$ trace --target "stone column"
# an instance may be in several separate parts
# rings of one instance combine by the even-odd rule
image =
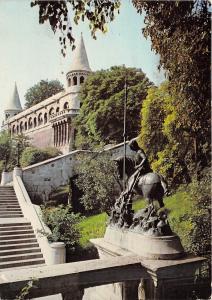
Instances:
[[[82,300],[83,298],[84,293],[84,289],[78,286],[74,286],[73,288],[70,288],[70,290],[66,292],[62,292],[62,299],[65,300]]]
[[[61,125],[59,122],[58,127],[58,144],[60,147],[61,143]]]
[[[61,123],[61,145],[65,144],[64,143],[64,123]]]
[[[67,123],[65,120],[64,127],[64,144],[66,144],[67,136]]]
[[[123,283],[123,288],[122,299],[125,300],[138,300],[138,288],[140,281],[136,281],[138,280],[134,281],[127,281]]]
[[[57,147],[58,143],[58,124],[56,124],[55,127],[55,142],[56,140],[55,144]]]

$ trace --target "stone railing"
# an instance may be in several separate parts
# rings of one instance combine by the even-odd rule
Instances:
[[[65,109],[57,113],[54,113],[49,116],[49,120],[52,121],[58,119],[62,116],[62,117],[67,116],[67,117],[71,116],[76,115],[79,113],[79,109]]]
[[[50,244],[47,238],[44,234],[51,233],[50,229],[46,226],[42,220],[42,213],[40,207],[37,205],[33,205],[26,190],[20,175],[21,171],[16,168],[15,172],[13,176],[13,184],[16,195],[23,213],[24,217],[31,222],[33,228],[37,238],[40,247],[45,260],[46,264],[49,265],[60,263],[65,263],[65,247],[64,243],[54,243]]]

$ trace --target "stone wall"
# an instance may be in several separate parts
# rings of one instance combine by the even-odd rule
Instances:
[[[76,155],[82,153],[92,153],[91,151],[83,150],[76,150],[67,154],[59,156],[31,166],[27,167],[23,169],[23,181],[27,190],[30,195],[32,201],[38,198],[42,198],[43,201],[48,200],[49,194],[59,186],[68,184],[69,178],[74,175],[73,170],[76,163]],[[110,153],[113,159],[124,155],[124,150],[123,143],[113,146],[106,147],[103,151]],[[126,150],[128,156],[133,154],[127,144]]]

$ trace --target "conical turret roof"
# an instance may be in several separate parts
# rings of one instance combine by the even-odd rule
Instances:
[[[91,71],[89,64],[87,55],[86,51],[82,34],[81,33],[81,37],[79,43],[74,51],[73,55],[73,59],[71,64],[69,72],[70,71],[75,71],[80,70],[87,71]]]
[[[21,111],[22,109],[22,108],[18,92],[16,82],[15,85],[14,90],[12,96],[9,100],[6,107],[6,110],[16,110]]]

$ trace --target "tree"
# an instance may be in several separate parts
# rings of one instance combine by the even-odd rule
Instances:
[[[34,86],[27,90],[25,97],[26,102],[25,104],[26,108],[28,108],[48,98],[57,93],[61,92],[63,89],[63,85],[57,80],[50,80],[52,81],[45,80],[41,80],[40,82],[34,85]]]
[[[49,148],[41,149],[34,147],[31,146],[24,149],[23,153],[22,151],[20,162],[22,167],[26,167],[30,165],[32,165],[57,156],[61,154],[61,152],[55,148],[47,147]]]
[[[193,158],[194,154],[192,142],[192,137],[184,129],[183,124],[176,108],[176,101],[178,101],[178,96],[173,94],[172,87],[169,82],[165,82],[158,87],[154,87],[149,89],[147,98],[143,101],[143,105],[141,111],[141,130],[139,140],[141,146],[146,152],[151,162],[153,169],[163,175],[169,182],[173,189],[181,183],[190,183],[194,168],[194,163]]]
[[[62,47],[61,52],[65,57],[66,49],[66,41],[68,40],[73,49],[75,48],[74,43],[75,40],[72,33],[72,26],[73,22],[76,26],[81,19],[83,21],[87,19],[92,36],[96,39],[96,31],[101,30],[104,34],[107,30],[106,24],[114,19],[116,10],[119,13],[120,0],[105,1],[85,0],[70,0],[66,1],[64,0],[44,1],[40,0],[36,0],[31,2],[31,6],[39,6],[39,23],[43,24],[44,22],[48,21],[54,33],[58,30],[61,32],[59,39]],[[74,13],[72,22],[69,17],[69,8],[71,7]]]
[[[178,98],[175,102],[176,111],[180,117],[181,125],[187,133],[192,139],[192,143],[194,155],[193,160],[195,163],[197,172],[199,166],[204,167],[209,163],[210,127],[210,55],[211,51],[210,38],[210,17],[209,2],[204,0],[184,1],[147,1],[133,0],[133,3],[139,13],[145,12],[145,26],[143,33],[145,37],[150,37],[152,44],[152,49],[160,55],[160,66],[165,70],[170,82],[173,92]]]
[[[127,138],[134,138],[139,132],[139,117],[141,105],[143,100],[147,94],[147,90],[151,83],[143,72],[140,70],[134,68],[116,67],[112,67],[108,70],[104,70],[98,71],[89,75],[84,85],[82,86],[81,93],[82,104],[80,113],[76,120],[76,126],[77,130],[76,143],[77,147],[91,147],[106,143],[122,142],[123,138],[123,116],[125,93],[124,87],[125,85],[125,77],[126,75],[128,88],[127,105],[127,119],[126,126]]]
[[[76,173],[79,174],[78,178],[76,181],[78,188],[83,191],[83,196],[79,199],[84,206],[86,211],[91,213],[101,212],[105,212],[105,211],[109,214],[112,206],[115,202],[116,197],[120,194],[120,187],[118,183],[119,178],[116,163],[111,160],[111,156],[105,153],[98,154],[84,155],[78,155],[78,164],[76,164]]]
[[[13,136],[11,136],[8,132],[4,131],[0,133],[0,156],[1,166],[2,170],[9,171],[13,170],[13,169],[17,164],[20,157],[25,148],[29,145],[29,138],[21,134]]]

